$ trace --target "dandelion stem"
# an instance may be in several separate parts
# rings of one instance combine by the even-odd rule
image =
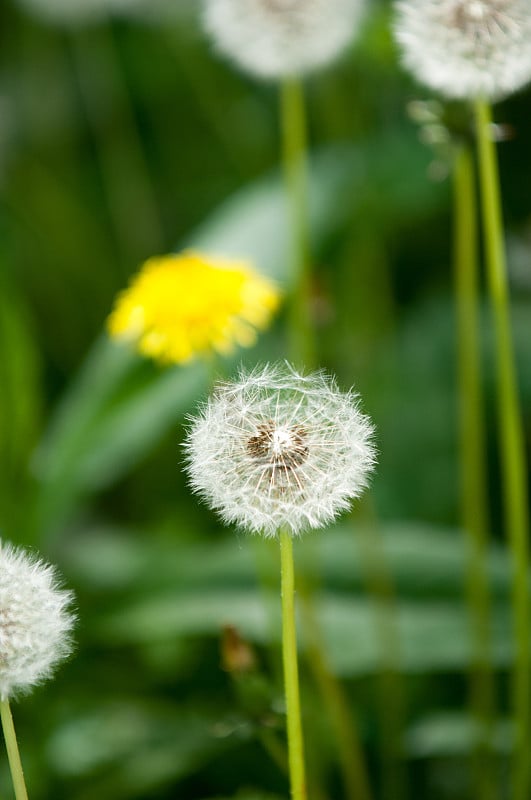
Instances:
[[[284,675],[287,723],[288,750],[291,793],[292,800],[306,800],[307,796],[305,773],[303,740],[300,703],[294,598],[295,594],[293,551],[292,538],[288,531],[280,530],[282,614],[282,634]]]
[[[291,298],[290,319],[291,351],[308,368],[315,366],[315,345],[311,314],[311,276],[310,243],[307,196],[308,192],[307,141],[306,119],[303,89],[300,81],[293,78],[286,78],[281,85],[281,110],[284,172],[288,197],[291,238],[291,261],[295,279]]]
[[[6,698],[5,700],[0,700],[0,713],[10,769],[16,800],[28,800],[21,760],[9,702]]]
[[[469,552],[467,580],[468,602],[471,614],[473,648],[470,678],[470,697],[472,712],[478,725],[478,738],[475,756],[475,769],[479,800],[492,800],[497,794],[492,772],[492,764],[489,757],[495,702],[495,692],[491,659],[491,601],[487,568],[488,546],[488,514],[484,410],[481,397],[481,350],[479,334],[480,317],[478,288],[479,280],[477,245],[477,218],[473,161],[470,148],[464,144],[457,151],[454,169],[454,190],[455,284],[457,309],[462,505],[462,519]]]
[[[499,430],[506,529],[512,557],[514,574],[512,593],[512,602],[516,643],[513,682],[513,706],[516,732],[513,771],[513,800],[528,800],[531,780],[531,764],[529,757],[531,684],[530,665],[530,638],[529,621],[531,609],[528,581],[529,569],[529,526],[526,477],[526,461],[509,311],[509,300],[497,155],[492,136],[492,113],[489,103],[479,99],[476,103],[476,111],[482,205],[489,292],[494,316],[495,334]]]

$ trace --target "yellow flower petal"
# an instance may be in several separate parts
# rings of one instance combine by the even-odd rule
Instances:
[[[119,294],[107,324],[110,335],[114,338],[134,341],[140,353],[164,363],[183,363],[195,357],[213,352],[229,353],[236,345],[248,347],[255,343],[258,330],[266,328],[279,304],[279,293],[276,287],[247,263],[215,258],[191,251],[182,254],[151,258],[145,263],[128,288]]]

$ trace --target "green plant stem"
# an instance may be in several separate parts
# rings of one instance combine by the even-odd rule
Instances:
[[[512,599],[516,648],[512,698],[515,721],[515,746],[513,770],[512,800],[529,800],[531,780],[531,762],[529,758],[531,682],[530,667],[530,633],[529,624],[531,608],[529,592],[529,516],[526,477],[527,473],[522,418],[519,404],[516,371],[510,322],[506,259],[504,241],[498,164],[496,150],[492,135],[492,113],[489,103],[478,99],[475,107],[476,113],[483,220],[489,290],[494,319],[495,335],[499,430],[505,519],[514,572]]]
[[[16,800],[28,800],[28,798],[18,746],[9,701],[7,700],[0,700],[0,713],[2,725],[7,751],[10,770],[14,789]]]
[[[311,316],[311,271],[308,203],[308,178],[306,118],[303,89],[299,80],[292,78],[286,78],[281,85],[281,113],[283,164],[287,192],[291,239],[291,260],[294,277],[290,308],[290,325],[291,351],[294,358],[309,368],[315,365],[315,342]]]
[[[491,619],[491,599],[487,566],[488,554],[488,507],[484,410],[482,400],[479,288],[479,269],[477,247],[477,217],[474,168],[472,154],[468,145],[463,144],[457,152],[454,169],[454,197],[455,285],[457,314],[461,473],[462,519],[468,547],[467,596],[471,616],[473,651],[470,678],[470,698],[472,712],[478,727],[478,737],[474,763],[478,800],[492,800],[497,794],[492,768],[491,745],[495,705],[495,692],[492,662]]]
[[[295,591],[292,537],[288,531],[280,530],[282,614],[282,636],[284,676],[287,722],[288,753],[291,791],[292,800],[306,800],[307,796],[304,759],[304,750],[301,718],[295,614]]]

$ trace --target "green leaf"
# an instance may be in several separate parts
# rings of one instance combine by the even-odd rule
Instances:
[[[446,711],[431,714],[419,720],[410,727],[406,735],[406,747],[409,754],[413,757],[418,759],[437,757],[460,756],[468,757],[478,742],[478,733],[477,722],[468,715],[462,712],[452,712]],[[514,744],[514,728],[509,720],[499,720],[495,723],[492,735],[492,746],[499,753],[506,755],[511,754]]]
[[[48,741],[48,758],[58,773],[73,778],[90,777],[90,787],[75,796],[82,800],[100,796],[141,797],[155,788],[182,778],[199,769],[213,757],[233,746],[236,741],[215,735],[216,715],[203,709],[192,711],[165,702],[164,706],[140,700],[114,699],[110,701],[102,700],[97,707],[89,712],[80,711],[54,730]]]
[[[87,527],[65,545],[64,558],[77,582],[89,587],[109,586],[134,587],[136,593],[148,594],[178,585],[184,590],[199,590],[211,588],[254,587],[262,560],[269,558],[268,543],[257,537],[238,537],[228,532],[221,541],[202,541],[197,530],[184,522],[178,532],[179,539],[163,537],[152,531],[141,532],[102,526]],[[463,532],[415,523],[389,523],[377,531],[346,520],[321,532],[309,533],[296,551],[298,573],[312,579],[317,569],[324,586],[331,586],[338,590],[359,593],[371,587],[370,565],[365,553],[369,537],[380,568],[388,572],[398,595],[422,599],[432,596],[454,600],[463,596],[467,569],[467,549]],[[487,567],[492,590],[498,595],[508,595],[511,570],[507,553],[502,547],[492,545],[488,554]]]
[[[123,348],[104,344],[101,359],[97,358],[90,364],[70,402],[63,407],[63,415],[58,422],[58,433],[52,434],[38,455],[37,467],[41,482],[38,510],[38,525],[46,531],[52,529],[67,518],[78,500],[118,479],[150,450],[170,428],[178,423],[207,385],[206,369],[199,363],[158,372],[153,368],[150,376],[127,392],[123,392],[122,382],[140,370],[140,362]],[[100,403],[95,404],[90,401],[93,384]],[[108,365],[110,369],[109,381],[104,381]],[[85,426],[79,424],[80,418],[84,418]]]

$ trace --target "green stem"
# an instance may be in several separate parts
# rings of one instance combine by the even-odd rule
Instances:
[[[0,713],[2,725],[7,751],[10,769],[16,800],[28,800],[28,798],[18,746],[9,702],[6,698],[5,700],[0,700]]]
[[[303,90],[300,82],[292,77],[284,80],[281,86],[281,110],[284,170],[288,200],[291,237],[291,259],[294,278],[290,309],[290,325],[291,351],[306,367],[311,368],[315,363],[315,345],[311,314],[311,275],[310,242],[308,210],[308,179],[306,119]]]
[[[529,622],[531,609],[528,580],[529,570],[529,528],[525,449],[509,314],[509,301],[497,154],[492,137],[492,113],[489,104],[479,99],[476,103],[477,130],[484,230],[489,289],[495,325],[499,429],[505,520],[513,563],[514,576],[512,596],[516,649],[513,683],[513,705],[516,731],[513,771],[513,800],[528,800],[531,782],[531,762],[529,758],[531,682],[530,667],[530,637]]]
[[[491,600],[487,567],[488,551],[488,513],[484,411],[482,397],[479,292],[479,271],[477,247],[477,217],[473,160],[469,146],[462,145],[456,155],[454,171],[454,191],[455,283],[457,312],[462,504],[462,518],[469,552],[467,582],[468,603],[471,614],[473,650],[470,678],[471,707],[479,732],[475,756],[475,771],[479,800],[493,800],[497,793],[492,773],[492,760],[489,756],[495,705],[495,691],[492,665],[491,616]]]
[[[307,800],[307,795],[305,773],[303,740],[300,703],[295,614],[295,593],[292,537],[288,531],[280,530],[281,571],[283,663],[287,720],[287,732],[290,780],[292,800]]]

